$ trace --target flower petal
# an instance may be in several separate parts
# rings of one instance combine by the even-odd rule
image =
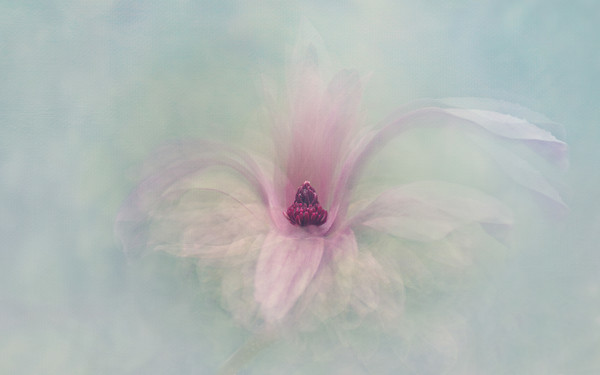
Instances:
[[[290,143],[287,147],[287,157],[285,169],[287,182],[295,187],[300,185],[304,180],[309,180],[319,193],[323,204],[328,205],[332,186],[333,176],[337,171],[345,151],[348,147],[356,122],[357,110],[362,90],[359,77],[356,73],[345,71],[339,73],[332,81],[319,102],[306,109],[302,115],[293,114]],[[319,93],[313,93],[317,98]],[[313,112],[308,116],[309,111]]]
[[[552,121],[542,114],[531,110],[518,104],[508,102],[489,98],[463,97],[450,97],[434,100],[428,100],[426,105],[422,100],[420,106],[435,106],[466,109],[476,109],[501,113],[510,114],[515,117],[526,120],[530,123],[535,125],[551,133],[560,138],[565,138],[565,130],[563,126]]]
[[[294,305],[310,283],[320,265],[324,250],[325,242],[324,238],[318,237],[291,238],[272,231],[267,236],[265,240],[257,262],[255,280],[255,299],[260,305],[260,309],[265,321],[269,323],[280,321]]]
[[[512,153],[508,152],[500,147],[490,142],[485,142],[485,144],[479,139],[475,137],[469,137],[477,144],[482,146],[482,150],[492,158],[496,162],[500,169],[504,171],[511,179],[528,189],[548,198],[553,202],[557,203],[559,207],[566,208],[567,206],[556,189],[550,184],[546,178],[527,161]]]
[[[294,309],[294,314],[301,314],[304,318],[302,322],[312,328],[321,324],[326,320],[331,323],[331,319],[341,315],[345,326],[354,326],[358,324],[369,314],[376,313],[379,319],[388,319],[402,313],[404,300],[404,284],[400,273],[400,269],[392,258],[382,257],[381,240],[370,244],[364,242],[359,252],[356,236],[352,230],[347,229],[343,231],[338,231],[328,237],[325,250],[321,264],[314,278]],[[394,251],[393,259],[398,260],[398,251]]]
[[[454,108],[427,107],[417,109],[394,116],[383,125],[380,129],[373,131],[359,143],[346,160],[338,178],[331,210],[345,206],[344,202],[348,200],[348,194],[354,183],[357,176],[367,160],[391,139],[414,126],[429,126],[433,125],[442,126],[460,126],[466,129],[478,130],[495,137],[524,142],[543,155],[556,155],[552,158],[559,160],[564,158],[567,148],[565,143],[557,139],[550,133],[537,127],[529,122],[512,116],[491,111]],[[519,184],[524,181],[516,180]],[[535,192],[543,193],[534,189]]]
[[[233,207],[241,213],[240,220],[246,220],[250,210],[234,198],[219,189],[223,186],[228,186],[228,181],[219,180],[225,175],[213,178],[214,189],[197,189],[198,187],[206,188],[208,182],[206,178],[198,183],[191,178],[219,166],[221,170],[233,171],[229,178],[235,179],[235,183],[229,183],[231,193],[243,191],[246,196],[255,195],[264,207],[269,205],[265,202],[271,188],[262,176],[262,172],[247,155],[229,148],[206,142],[179,142],[161,148],[149,162],[150,167],[154,172],[140,183],[121,207],[115,223],[115,231],[128,255],[139,255],[149,247],[163,246],[165,250],[181,245],[181,237],[165,241],[164,236],[180,235],[195,221],[202,221],[201,217],[213,215],[214,226],[197,226],[209,232],[219,228],[221,234],[232,221],[218,220],[219,215],[232,212]],[[201,195],[213,195],[217,199],[207,203],[213,207],[193,208],[189,207],[182,216],[176,217],[175,212],[182,213],[182,200],[190,204],[190,194]],[[212,212],[217,206],[224,210],[219,213]],[[201,196],[194,201],[199,204],[205,200]],[[182,249],[180,255],[186,255]]]
[[[274,141],[277,159],[282,162],[275,178],[279,191],[285,192],[286,196],[284,200],[289,204],[293,199],[295,189],[307,180],[314,186],[324,207],[328,206],[333,186],[333,177],[338,171],[342,160],[356,130],[357,119],[362,91],[362,80],[356,72],[345,70],[338,72],[330,82],[323,72],[323,65],[324,49],[318,35],[310,26],[306,25],[304,30],[309,37],[301,39],[295,49],[287,70],[287,95],[288,103],[275,103],[272,87],[265,87],[265,94],[270,106],[269,110],[273,125]]]
[[[429,102],[428,106],[434,105],[464,109],[474,109],[502,114],[510,114],[513,118],[512,122],[523,122],[524,120],[530,124],[535,124],[538,129],[533,132],[549,133],[561,138],[565,138],[565,130],[563,126],[550,120],[542,114],[533,111],[517,104],[503,101],[486,98],[456,97],[451,98],[445,98]],[[530,148],[555,164],[562,168],[568,167],[568,154],[567,145],[561,142],[549,147],[545,139],[537,140],[535,136],[528,140],[524,140]]]
[[[510,212],[497,200],[479,191],[460,185],[435,181],[423,181],[405,185],[386,191],[379,196],[369,205],[350,220],[349,226],[362,225],[402,238],[418,241],[432,241],[441,239],[459,227],[474,222],[499,226],[509,226],[511,222]]]
[[[317,324],[340,313],[348,307],[354,289],[352,281],[356,266],[356,261],[358,254],[358,245],[354,232],[349,229],[342,232],[337,232],[328,238],[325,244],[325,249],[322,261],[313,281],[309,285],[298,303],[298,312],[304,315],[308,309],[311,315],[317,318]]]
[[[153,225],[153,233],[149,238],[150,246],[185,257],[197,257],[205,260],[229,258],[230,265],[243,261],[242,257],[251,247],[254,241],[262,234],[266,232],[266,212],[260,205],[252,204],[244,204],[238,199],[231,195],[217,189],[207,189],[199,188],[175,192],[166,197],[167,206],[164,210],[160,210],[152,215]]]

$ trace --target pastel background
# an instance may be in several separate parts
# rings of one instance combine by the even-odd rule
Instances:
[[[460,298],[424,307],[437,323],[456,333],[450,363],[435,363],[424,353],[421,359],[410,357],[412,374],[600,374],[600,125],[600,5],[593,0],[430,1],[146,1],[139,0],[57,1],[1,1],[0,15],[0,374],[210,374],[248,337],[214,301],[218,291],[213,280],[202,280],[191,263],[159,255],[134,264],[127,262],[111,231],[117,208],[136,182],[141,163],[154,147],[172,138],[207,137],[243,144],[244,136],[257,130],[260,74],[267,74],[282,84],[286,46],[293,45],[301,18],[307,18],[320,33],[338,65],[371,74],[364,99],[366,123],[374,123],[405,102],[415,99],[455,96],[490,97],[522,104],[564,125],[572,163],[560,187],[570,208],[569,216],[552,221],[532,215],[513,250],[500,261],[485,264],[490,273],[477,276],[477,284],[460,288]],[[332,355],[314,366],[303,351],[319,338],[302,338],[267,350],[243,374],[288,374],[371,373]],[[416,332],[427,330],[430,322],[425,318],[411,325]],[[385,345],[403,346],[403,342],[385,341]],[[370,338],[356,338],[368,347]]]

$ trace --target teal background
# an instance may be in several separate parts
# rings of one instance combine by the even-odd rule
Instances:
[[[465,316],[465,339],[458,340],[459,360],[445,373],[528,374],[579,374],[600,372],[600,201],[599,146],[600,142],[600,6],[594,1],[385,1],[164,1],[57,1],[0,2],[0,354],[0,374],[210,374],[247,337],[213,301],[218,291],[213,281],[200,282],[192,265],[163,255],[129,265],[113,237],[112,226],[119,205],[136,182],[139,167],[152,148],[171,138],[206,137],[242,143],[244,134],[253,131],[260,102],[258,84],[263,73],[282,83],[286,46],[293,44],[302,16],[311,21],[340,65],[371,74],[364,103],[367,123],[373,123],[410,99],[456,96],[490,97],[516,102],[544,114],[565,126],[572,164],[564,182],[570,216],[539,232],[481,288],[472,292],[468,312],[456,305],[444,306]],[[298,343],[280,345],[261,357],[244,374],[281,373],[299,374],[328,373],[348,363],[333,356],[323,365],[312,365],[295,354]],[[414,359],[415,374],[440,373],[429,361]],[[340,373],[370,373],[357,367]]]

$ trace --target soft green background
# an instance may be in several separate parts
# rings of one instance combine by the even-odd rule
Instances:
[[[260,100],[257,87],[263,72],[282,82],[285,47],[293,42],[302,16],[311,21],[340,65],[372,73],[365,97],[366,120],[375,121],[406,101],[423,97],[482,96],[518,102],[564,124],[571,153],[571,168],[565,184],[571,214],[512,258],[484,289],[480,304],[470,304],[464,339],[459,340],[459,362],[446,373],[527,374],[600,374],[600,201],[599,146],[600,142],[600,5],[594,0],[420,1],[146,1],[138,0],[56,1],[2,1],[0,12],[0,374],[210,374],[245,337],[213,303],[210,286],[200,291],[193,267],[164,256],[129,266],[113,238],[112,224],[119,205],[135,182],[139,165],[155,145],[176,137],[214,137],[230,142],[239,141],[252,125]],[[312,368],[283,344],[259,359],[251,373],[330,373],[323,367]],[[412,360],[412,369],[420,375],[440,371],[425,358]]]

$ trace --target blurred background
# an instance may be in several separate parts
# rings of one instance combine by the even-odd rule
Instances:
[[[193,265],[161,254],[132,265],[126,260],[113,235],[113,222],[120,204],[136,183],[140,166],[153,148],[172,138],[208,137],[236,143],[253,129],[261,102],[258,84],[263,73],[283,84],[286,46],[293,45],[302,16],[309,20],[322,36],[332,57],[341,65],[370,75],[363,104],[367,123],[373,124],[410,99],[456,96],[487,97],[516,102],[564,125],[572,163],[563,180],[564,199],[571,206],[569,215],[541,228],[497,267],[497,271],[472,290],[468,312],[450,304],[431,308],[458,312],[463,319],[451,363],[438,363],[426,356],[408,359],[407,374],[600,374],[600,173],[600,126],[600,5],[594,0],[421,1],[153,1],[131,0],[85,1],[1,1],[0,7],[0,290],[0,374],[210,374],[248,337],[214,301],[219,288],[199,278]],[[324,374],[385,373],[348,365],[347,358],[331,357],[317,365],[295,351],[307,342],[272,348],[241,374]],[[395,359],[383,356],[381,362]]]

